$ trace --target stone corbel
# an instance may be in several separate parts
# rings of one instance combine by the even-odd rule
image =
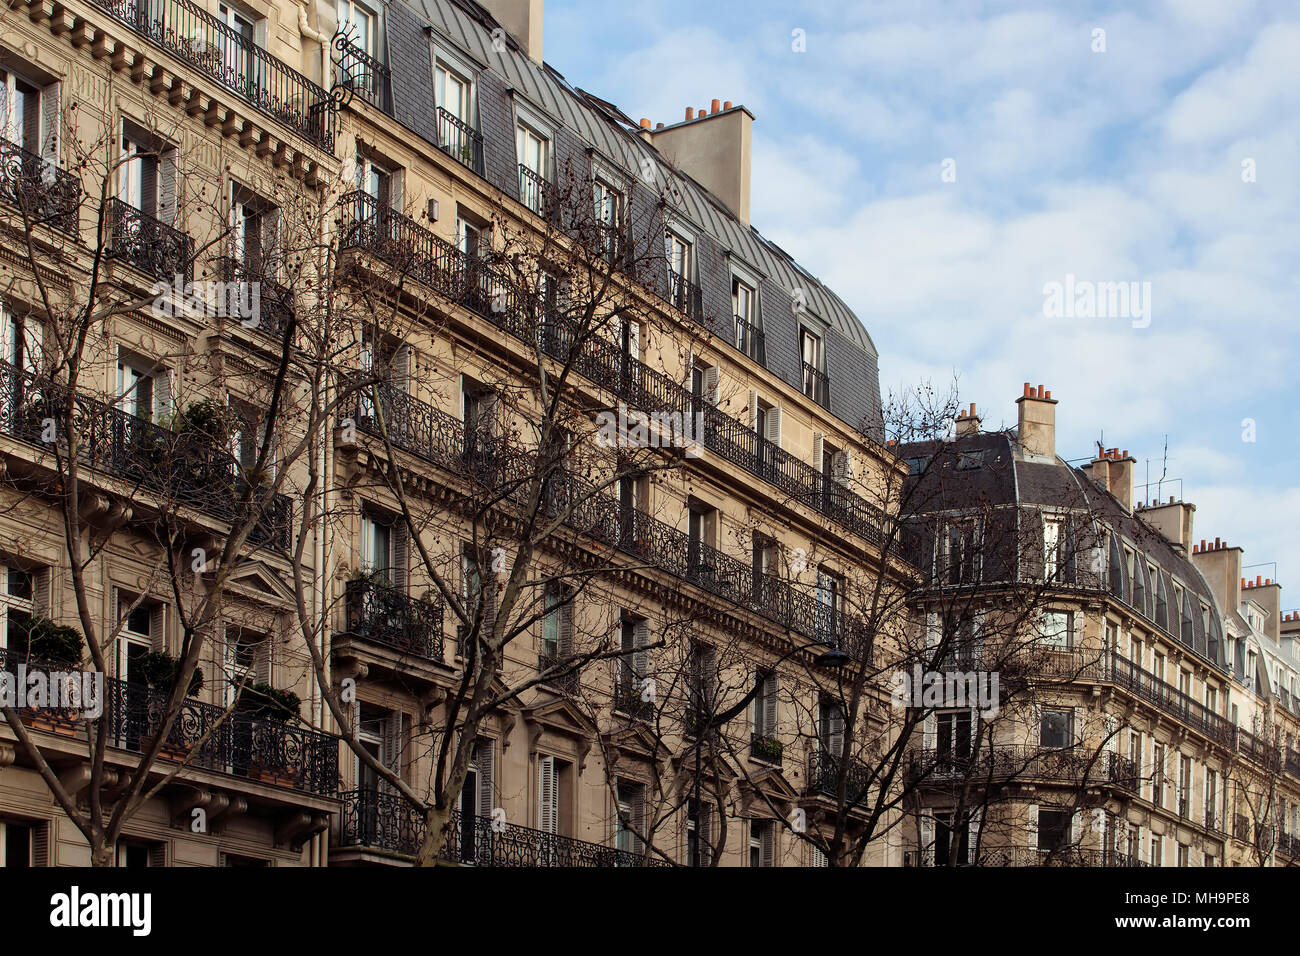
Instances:
[[[248,804],[246,797],[225,793],[216,793],[208,810],[208,826],[211,833],[219,832],[231,818],[241,816],[247,812]]]
[[[275,827],[275,842],[280,845],[287,845],[294,850],[299,850],[306,841],[316,834],[325,830],[329,824],[329,815],[304,811],[293,811],[280,818]]]
[[[433,687],[418,698],[420,707],[419,722],[420,726],[430,726],[433,721],[432,712],[446,700],[448,695],[446,689],[441,687]]]
[[[13,765],[16,759],[16,749],[14,745],[10,743],[0,742],[0,769]]]
[[[585,771],[587,757],[591,750],[593,742],[587,735],[583,734],[578,739],[578,743],[577,747],[578,753],[578,774],[581,775]]]
[[[503,752],[509,749],[512,734],[517,722],[517,718],[513,712],[508,712],[501,719],[501,732],[500,736]],[[530,730],[530,748],[535,742],[536,738]],[[540,734],[540,728],[537,733]]]
[[[196,832],[207,832],[207,813],[213,798],[212,792],[204,788],[185,787],[180,789],[170,802],[171,818],[171,825],[176,828],[188,830],[192,830],[194,820],[193,811],[197,809],[204,813],[204,828]]]

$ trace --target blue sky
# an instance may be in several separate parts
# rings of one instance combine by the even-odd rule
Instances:
[[[1138,481],[1158,477],[1167,434],[1171,483],[1164,490],[1196,503],[1195,535],[1243,546],[1255,572],[1283,581],[1283,607],[1300,609],[1300,553],[1299,354],[1295,312],[1300,286],[1300,5],[1236,0],[1172,0],[1144,4],[879,1],[867,3],[644,0],[634,4],[547,0],[545,57],[572,82],[620,105],[630,115],[670,123],[717,98],[746,105],[755,115],[752,221],[841,295],[861,318],[880,351],[882,389],[898,391],[927,380],[943,387],[957,374],[962,401],[978,403],[987,427],[1013,423],[1023,382],[1043,383],[1058,400],[1058,453],[1067,459],[1088,456],[1099,438],[1138,457]],[[1044,316],[1044,286],[1069,275],[1090,282],[1150,282],[1150,320]],[[805,52],[793,50],[796,29],[805,37]]]

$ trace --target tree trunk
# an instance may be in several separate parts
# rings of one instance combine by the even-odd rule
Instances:
[[[434,866],[438,864],[442,852],[448,841],[453,835],[450,829],[451,815],[450,807],[441,809],[431,805],[425,808],[425,833],[416,860],[417,866]]]

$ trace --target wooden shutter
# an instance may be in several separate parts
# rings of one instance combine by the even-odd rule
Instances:
[[[779,678],[777,674],[771,673],[763,676],[763,686],[760,693],[760,698],[762,702],[761,714],[762,718],[762,725],[759,729],[759,733],[769,737],[775,735],[777,726],[777,699],[779,683]]]
[[[763,824],[760,837],[761,866],[766,867],[775,867],[776,835],[774,822],[768,821]]]
[[[711,805],[705,804],[700,806],[697,816],[697,828],[699,852],[701,864],[705,866],[711,865],[713,857],[713,818]]]
[[[719,401],[720,395],[721,372],[719,367],[715,365],[708,368],[705,374],[705,387],[706,399],[710,404],[717,405]]]
[[[404,736],[404,714],[400,711],[393,711],[384,719],[381,731],[381,742],[383,763],[385,767],[400,777],[402,773],[402,752]],[[387,781],[381,780],[380,788],[382,792],[395,793],[395,788]]]
[[[51,593],[52,577],[51,569],[46,567],[38,567],[32,570],[32,608],[34,617],[49,618],[51,615],[52,597]]]
[[[538,755],[538,791],[539,829],[546,833],[558,833],[558,810],[555,765],[554,757],[549,755]]]
[[[390,576],[393,585],[397,590],[405,592],[408,585],[408,572],[410,548],[410,537],[408,525],[404,518],[399,518],[392,527],[391,547],[392,551],[391,557]]]
[[[152,650],[156,651],[165,652],[169,650],[166,630],[167,606],[159,603],[150,609],[150,620],[149,625]]]
[[[178,215],[178,184],[177,151],[173,149],[164,149],[158,159],[158,189],[157,218],[166,225],[175,226]]]
[[[168,848],[166,843],[151,844],[148,848],[148,867],[167,867],[167,850]]]
[[[484,737],[475,743],[473,752],[472,765],[478,776],[478,791],[476,795],[476,814],[490,820],[494,806],[494,755],[493,740]]]
[[[844,714],[838,703],[830,702],[827,709],[826,743],[831,755],[838,759],[843,751],[844,737]]]
[[[819,848],[815,846],[811,846],[811,866],[814,868],[825,868],[829,866],[827,855]]]
[[[822,473],[824,454],[824,434],[818,430],[813,436],[812,464],[815,470],[818,474]]]
[[[1032,849],[1037,849],[1038,845],[1038,814],[1039,808],[1037,804],[1031,804],[1026,809],[1027,818],[1026,833],[1027,831],[1029,841],[1028,846]]]
[[[967,823],[967,845],[966,864],[971,865],[977,864],[977,849],[979,833],[982,825],[983,808],[979,806],[971,815]]]
[[[749,422],[751,431],[757,431],[758,411],[758,392],[750,388],[748,401],[749,415]]]
[[[574,651],[574,610],[572,595],[562,593],[561,600],[567,601],[559,608],[558,653],[562,659],[571,656]]]
[[[40,115],[39,148],[38,152],[45,161],[57,165],[59,158],[61,118],[61,83],[55,82],[43,87],[40,92],[39,111]]]
[[[272,635],[268,633],[254,650],[254,672],[251,680],[255,682],[273,685],[274,659],[274,651],[275,641]]]
[[[163,368],[151,377],[154,391],[153,401],[154,405],[151,420],[159,423],[163,417],[171,413],[172,405],[171,370]]]
[[[926,811],[918,819],[918,858],[917,862],[918,866],[933,865],[934,855],[934,818]]]
[[[20,326],[16,317],[4,302],[0,302],[0,360],[17,367],[21,359],[21,339]]]
[[[647,679],[649,671],[649,652],[646,648],[650,641],[648,618],[635,621],[633,628],[633,646],[635,651],[632,657],[632,664],[636,685],[634,689],[639,698],[643,691],[643,682]]]
[[[782,416],[780,406],[774,406],[767,411],[765,431],[765,438],[775,446],[780,447],[782,439]]]
[[[33,314],[29,313],[23,317],[17,331],[21,334],[21,343],[19,349],[22,361],[22,369],[35,374],[41,373],[44,358],[43,335],[43,326],[40,320]]]
[[[47,821],[40,821],[33,824],[31,830],[31,867],[45,867],[50,866],[49,849],[49,831],[51,824]]]

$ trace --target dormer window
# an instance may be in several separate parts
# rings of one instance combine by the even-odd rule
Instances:
[[[733,277],[732,286],[733,313],[735,318],[736,344],[738,349],[761,364],[765,364],[765,341],[759,318],[759,313],[756,292],[753,286],[738,277]]]
[[[800,347],[802,362],[802,390],[804,394],[825,407],[827,401],[828,385],[827,375],[825,371],[823,341],[821,335],[806,327],[800,327]]]
[[[517,151],[521,202],[535,213],[543,214],[547,211],[551,201],[549,175],[549,139],[521,122],[516,129],[516,147]]]

